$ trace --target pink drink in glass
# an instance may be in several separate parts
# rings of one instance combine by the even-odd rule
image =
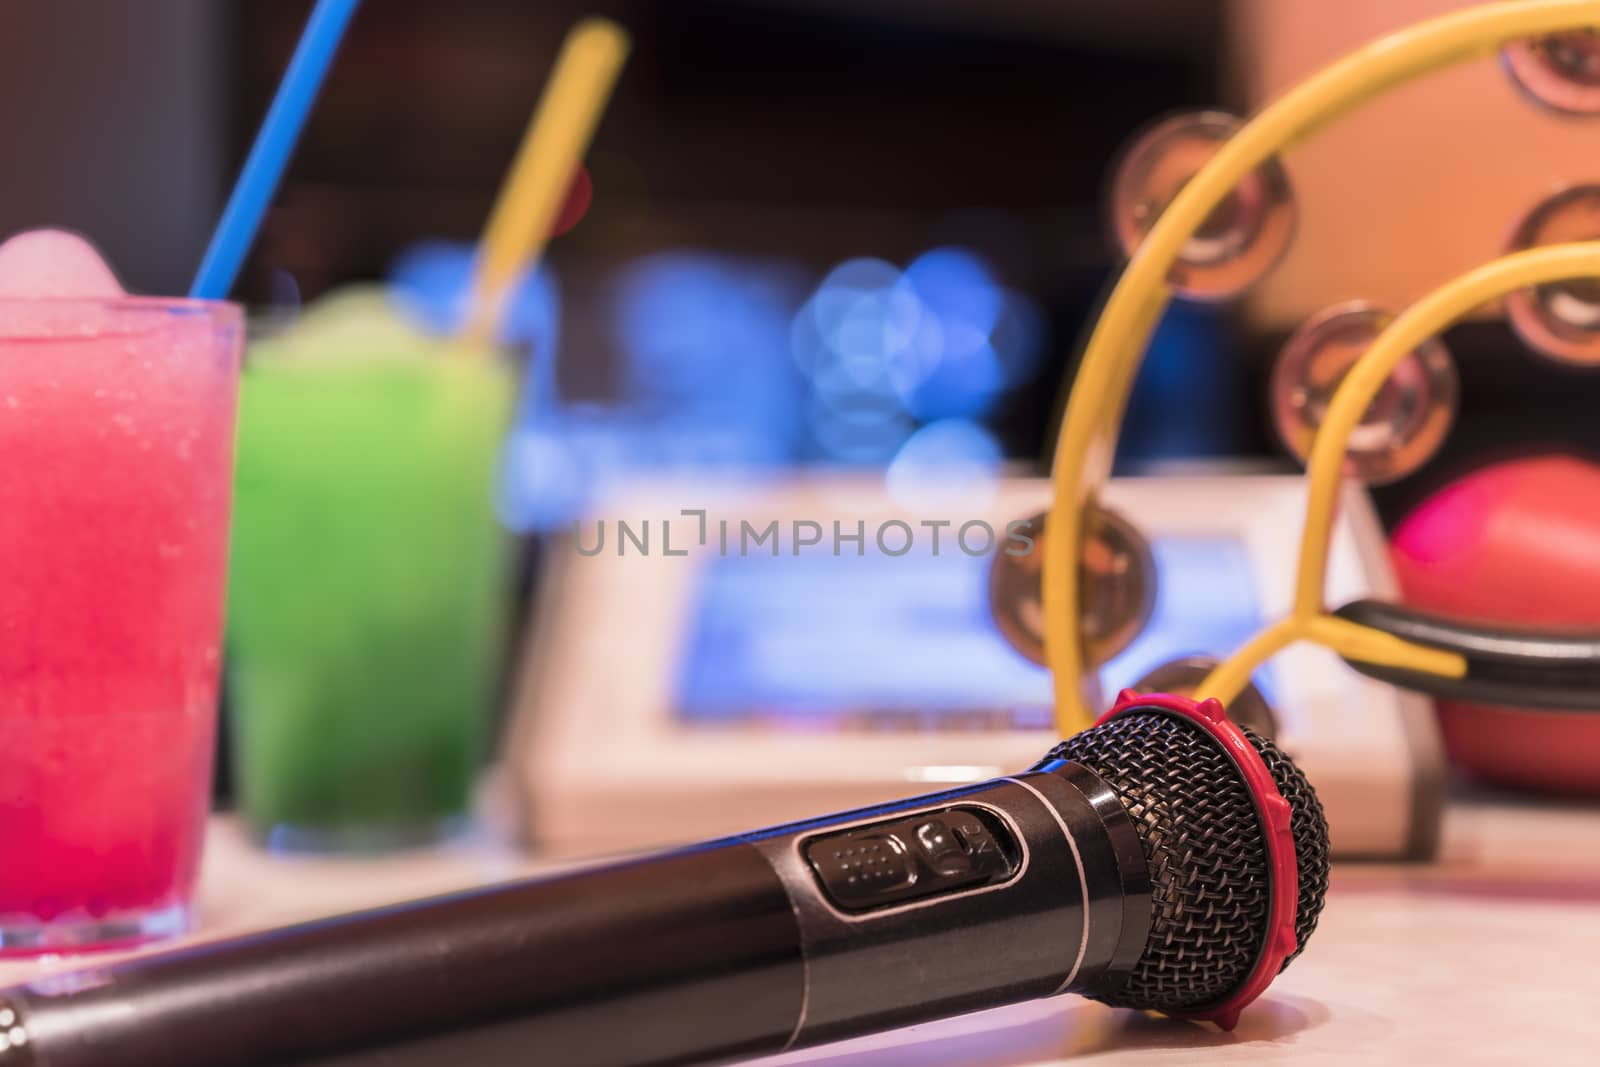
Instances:
[[[179,932],[185,927],[208,805],[220,651],[236,383],[243,331],[239,308],[221,303],[124,297],[0,299],[0,953],[50,951],[137,941]]]

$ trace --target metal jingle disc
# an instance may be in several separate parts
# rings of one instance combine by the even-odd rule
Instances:
[[[1572,30],[1508,43],[1502,51],[1502,61],[1511,79],[1523,93],[1539,104],[1561,114],[1587,117],[1600,115],[1600,29],[1589,28]]]
[[[1121,652],[1143,629],[1154,606],[1158,576],[1149,544],[1132,524],[1111,510],[1092,505],[1087,518],[1080,567],[1081,598],[1080,633],[1088,666],[1099,666]],[[991,612],[1001,633],[1018,652],[1037,664],[1046,665],[1041,581],[1047,513],[1040,513],[1014,527],[1033,542],[1030,548],[1013,552],[1010,540],[992,556],[989,587]]]
[[[1244,178],[1184,246],[1168,280],[1177,294],[1193,300],[1214,301],[1234,296],[1266,274],[1286,252],[1295,227],[1295,207],[1288,178],[1280,162],[1274,156]],[[1223,111],[1201,111],[1174,116],[1154,125],[1135,139],[1122,155],[1111,183],[1109,210],[1111,230],[1123,254],[1130,257],[1178,192],[1243,125],[1239,118]]]
[[[1190,697],[1220,663],[1213,657],[1195,655],[1173,660],[1155,667],[1134,684],[1133,689],[1143,693],[1162,693]],[[1277,716],[1259,689],[1251,681],[1229,705],[1229,716],[1236,724],[1248,727],[1270,740],[1276,740],[1278,728]]]
[[[1436,453],[1453,423],[1459,399],[1459,381],[1454,362],[1443,343],[1432,338],[1403,359],[1378,392],[1348,441],[1347,469],[1369,484],[1386,484],[1414,472]],[[1316,433],[1320,429],[1336,391],[1350,369],[1392,319],[1392,314],[1369,303],[1356,301],[1326,309],[1298,328],[1283,348],[1274,367],[1270,387],[1273,423],[1284,446],[1303,464],[1308,460]]]
[[[1585,366],[1600,366],[1600,279],[1585,278],[1539,286],[1511,293],[1504,300],[1505,313],[1514,331],[1534,352],[1560,362]],[[1520,251],[1538,246],[1600,239],[1600,184],[1584,184],[1566,188],[1540,202],[1518,222],[1508,243],[1508,251]]]

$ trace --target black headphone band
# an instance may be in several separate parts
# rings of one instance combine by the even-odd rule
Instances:
[[[1382,601],[1365,599],[1349,603],[1334,612],[1340,617],[1412,642],[1459,654],[1467,660],[1467,674],[1461,678],[1445,678],[1401,668],[1393,668],[1346,660],[1355,670],[1380,681],[1435,696],[1484,704],[1558,711],[1600,711],[1600,631],[1548,630],[1464,621]]]

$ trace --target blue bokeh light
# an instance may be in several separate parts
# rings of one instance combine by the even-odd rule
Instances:
[[[801,445],[803,381],[787,358],[789,325],[805,283],[788,264],[750,260],[691,250],[678,250],[650,255],[623,266],[603,293],[620,363],[614,398],[607,403],[565,404],[524,411],[508,443],[501,506],[503,519],[516,530],[547,529],[570,523],[609,485],[647,470],[655,474],[731,473],[794,462]]]
[[[410,315],[438,334],[455,333],[465,318],[475,257],[471,246],[441,241],[425,241],[404,249],[391,265],[388,275],[393,299]],[[555,351],[560,323],[560,290],[552,271],[546,265],[531,277],[524,275],[517,280],[507,300],[505,316],[497,339],[504,344],[530,347],[546,359]]]
[[[903,506],[916,510],[957,495],[968,508],[983,507],[993,496],[1003,460],[1003,452],[992,431],[972,419],[952,418],[934,422],[920,428],[906,439],[888,466],[884,480],[890,496]]]
[[[1036,372],[1043,343],[1043,315],[1031,300],[1002,286],[986,260],[965,248],[940,247],[919,255],[903,270],[881,259],[859,258],[844,261],[827,274],[791,324],[790,345],[795,364],[809,381],[815,402],[809,408],[812,442],[820,459],[855,463],[888,462],[919,423],[978,418],[990,411],[1005,392],[1028,382]]]
[[[983,256],[962,247],[926,251],[903,269],[881,258],[845,259],[810,288],[803,272],[791,264],[685,249],[657,252],[624,265],[590,300],[602,307],[618,355],[614,395],[603,402],[572,403],[558,393],[556,363],[561,336],[561,288],[548,266],[516,284],[501,341],[530,351],[529,373],[505,449],[500,508],[507,525],[522,531],[559,527],[577,516],[607,485],[644,471],[724,474],[814,462],[884,466],[898,482],[948,479],[949,470],[987,469],[1000,458],[993,436],[977,422],[1006,394],[1034,377],[1044,341],[1043,315],[1029,298],[1002,285]],[[462,317],[473,261],[469,247],[430,241],[406,251],[391,269],[394,299],[440,333],[452,330]]]
[[[650,255],[623,267],[615,282],[613,303],[615,330],[624,368],[619,400],[625,408],[693,422],[714,419],[748,437],[752,462],[769,462],[793,455],[799,424],[794,402],[801,383],[787,360],[789,322],[801,284],[786,265],[756,262],[703,252],[675,251]]]

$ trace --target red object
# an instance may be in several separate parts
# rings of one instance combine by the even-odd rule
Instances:
[[[1531,626],[1600,628],[1600,467],[1569,456],[1549,455],[1499,463],[1474,472],[1438,492],[1403,520],[1391,540],[1391,554],[1405,602],[1418,608],[1471,619]],[[1454,764],[1483,780],[1546,792],[1600,794],[1600,714],[1491,707],[1440,700],[1437,708],[1447,750]]]
[[[564,202],[551,229],[550,237],[559,237],[574,228],[587,212],[592,202],[593,189],[590,177],[586,169],[580,166],[576,172],[570,185]]]
[[[1223,705],[1213,698],[1200,702],[1181,696],[1142,694],[1129,688],[1120,692],[1111,710],[1095,722],[1097,726],[1123,713],[1143,708],[1156,708],[1187,718],[1216,739],[1237,768],[1253,800],[1262,827],[1271,884],[1270,910],[1262,950],[1247,978],[1229,998],[1204,1010],[1182,1014],[1187,1018],[1211,1021],[1227,1031],[1235,1028],[1241,1011],[1263,993],[1298,946],[1295,933],[1298,903],[1298,865],[1291,825],[1292,807],[1282,795],[1260,754],[1228,716]]]
[[[234,314],[221,341],[210,315],[114,309],[102,331],[27,337],[33,304],[6,309],[26,321],[0,340],[0,657],[0,927],[101,922],[183,906],[195,876],[209,794],[221,636],[239,320]]]

